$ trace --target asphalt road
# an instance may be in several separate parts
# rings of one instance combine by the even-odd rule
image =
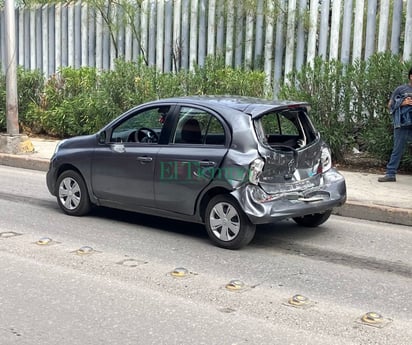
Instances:
[[[201,226],[106,209],[95,210],[91,216],[79,218],[66,216],[58,208],[55,199],[49,195],[45,185],[45,173],[41,172],[0,166],[0,279],[2,291],[0,295],[0,344],[43,344],[278,344],[383,344],[410,345],[412,341],[412,299],[411,228],[334,216],[324,225],[316,229],[305,229],[288,220],[272,226],[259,227],[255,238],[249,246],[239,251],[229,251],[212,246]],[[383,321],[372,326],[360,322],[361,315],[372,311],[382,315]],[[288,305],[288,298],[297,294],[307,297],[308,303],[299,307]],[[230,291],[225,286],[232,280],[242,281],[244,285],[239,291]],[[175,268],[186,268],[188,273],[183,279],[170,275]],[[94,248],[90,254],[79,254],[78,249],[84,246]],[[44,236],[53,240],[49,245],[36,244]]]

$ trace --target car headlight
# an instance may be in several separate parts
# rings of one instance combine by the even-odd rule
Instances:
[[[249,172],[249,182],[253,184],[257,185],[259,181],[259,177],[261,174],[263,170],[264,164],[264,160],[260,158],[256,158],[250,165]]]

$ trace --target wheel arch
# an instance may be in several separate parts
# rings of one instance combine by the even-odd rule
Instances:
[[[199,215],[203,223],[205,222],[205,214],[207,206],[210,200],[217,195],[230,195],[230,191],[222,187],[214,187],[206,192],[201,198],[200,202],[199,203]]]
[[[98,205],[98,201],[94,196],[93,192],[90,185],[85,177],[85,175],[79,168],[74,165],[70,163],[65,163],[60,166],[57,170],[56,175],[56,181],[63,172],[70,170],[74,171],[77,173],[81,176],[86,186],[89,195],[90,201],[94,204]],[[58,186],[56,182],[55,187],[55,192],[57,196],[57,192]]]

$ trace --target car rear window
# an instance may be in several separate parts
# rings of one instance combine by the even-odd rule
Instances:
[[[300,109],[293,108],[280,111],[274,111],[263,115],[255,120],[255,129],[260,142],[266,146],[275,147],[290,147],[296,149],[304,147],[312,142],[316,137],[316,133],[310,121],[307,116],[305,109],[299,108]]]
[[[178,122],[172,141],[174,143],[194,144],[217,145],[224,145],[226,140],[224,128],[217,118],[204,110],[188,107],[182,107],[179,113]]]

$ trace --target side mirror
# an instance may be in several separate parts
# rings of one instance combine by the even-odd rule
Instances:
[[[106,131],[102,131],[98,133],[97,135],[98,143],[101,144],[107,143],[106,142]]]

